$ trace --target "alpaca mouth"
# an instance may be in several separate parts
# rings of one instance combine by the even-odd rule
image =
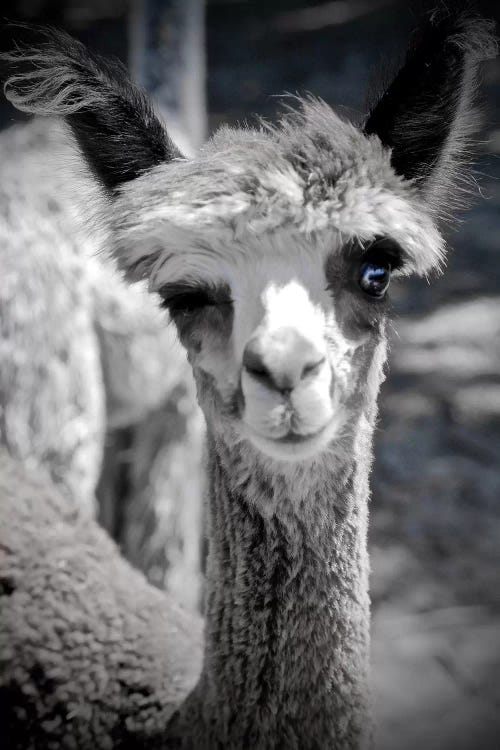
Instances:
[[[323,433],[327,426],[314,433],[305,435],[297,433],[292,430],[288,432],[285,436],[277,438],[271,438],[276,442],[283,445],[298,445],[306,443],[312,439],[316,438]]]
[[[279,460],[294,461],[312,458],[322,452],[335,436],[338,428],[338,421],[334,418],[314,433],[304,434],[297,433],[292,429],[284,435],[277,437],[267,436],[250,429],[248,433],[248,438],[261,452],[270,457]]]

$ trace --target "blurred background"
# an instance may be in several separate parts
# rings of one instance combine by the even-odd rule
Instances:
[[[449,234],[450,255],[445,275],[430,280],[405,280],[393,288],[394,314],[389,375],[383,387],[372,486],[370,545],[372,565],[373,639],[373,675],[378,750],[497,750],[500,746],[500,320],[500,64],[497,59],[484,67],[484,129],[478,143],[473,206]],[[204,553],[201,465],[203,426],[195,405],[189,370],[169,328],[139,287],[130,292],[96,256],[97,240],[76,233],[71,198],[71,169],[63,185],[49,170],[55,156],[64,162],[67,146],[48,124],[29,123],[2,98],[0,102],[0,212],[12,217],[14,200],[32,229],[14,229],[19,242],[8,262],[21,279],[38,278],[37,297],[53,304],[54,284],[78,277],[83,291],[60,305],[59,325],[46,327],[43,344],[50,349],[55,335],[68,338],[61,378],[69,383],[83,369],[89,394],[78,397],[41,367],[30,385],[20,381],[7,358],[19,348],[39,347],[40,326],[23,332],[24,340],[14,339],[0,366],[11,374],[1,394],[12,425],[23,419],[19,404],[34,403],[29,435],[11,437],[4,418],[3,438],[14,452],[41,464],[96,514],[130,559],[157,586],[171,590],[190,609],[202,608]],[[50,23],[68,30],[97,52],[119,56],[154,97],[174,137],[186,152],[194,151],[221,123],[251,122],[255,113],[273,121],[281,107],[277,93],[312,93],[358,118],[366,109],[368,87],[393,59],[400,60],[421,8],[402,0],[136,0],[3,0],[1,15],[10,20]],[[75,330],[65,331],[64,306],[87,321],[89,336],[77,344],[89,350],[85,365],[71,354]],[[52,414],[70,407],[62,401],[78,399],[78,440],[56,431]],[[13,294],[0,294],[1,316],[17,321]],[[476,3],[488,17],[499,17],[498,2]],[[61,279],[38,273],[41,267],[69,270]],[[6,49],[16,31],[3,27],[0,43]],[[44,407],[38,395],[56,389]],[[49,235],[35,229],[50,223]]]

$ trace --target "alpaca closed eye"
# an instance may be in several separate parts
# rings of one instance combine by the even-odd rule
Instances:
[[[186,287],[182,285],[171,284],[163,287],[159,292],[162,299],[161,305],[168,310],[173,317],[180,315],[187,316],[201,311],[207,308],[219,307],[225,305],[232,304],[230,297],[225,289],[210,289],[191,287]]]
[[[202,292],[194,292],[190,293],[187,293],[175,295],[169,298],[163,298],[163,306],[167,308],[172,315],[181,314],[190,314],[200,310],[214,303],[206,293]]]

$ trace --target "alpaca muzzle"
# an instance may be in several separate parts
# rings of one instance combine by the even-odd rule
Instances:
[[[300,385],[315,378],[326,363],[326,357],[315,345],[299,332],[291,327],[285,327],[269,333],[253,336],[246,345],[243,355],[243,367],[249,377],[255,379],[270,390],[274,390],[284,395],[289,395]]]

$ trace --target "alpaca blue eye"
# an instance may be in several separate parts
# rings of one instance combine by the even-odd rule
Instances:
[[[361,289],[367,294],[373,297],[379,298],[383,297],[386,292],[389,285],[391,272],[390,265],[386,266],[381,265],[371,262],[366,262],[361,265],[358,282]]]

